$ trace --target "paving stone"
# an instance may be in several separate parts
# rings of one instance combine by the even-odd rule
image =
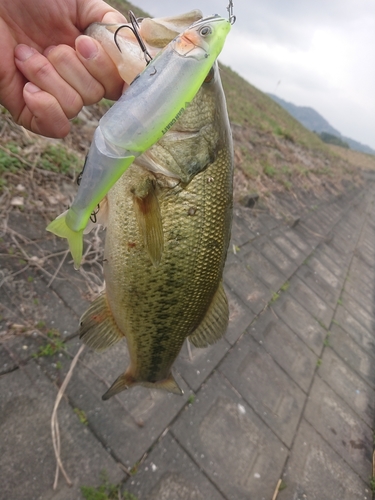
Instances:
[[[327,347],[324,352],[319,370],[319,374],[322,378],[357,414],[361,418],[366,422],[368,426],[372,427],[375,411],[374,390],[360,377],[340,358],[335,354],[333,350]]]
[[[368,383],[375,389],[375,368],[374,357],[369,354],[368,351],[360,347],[351,336],[338,325],[332,325],[331,332],[329,339],[330,345],[341,358]]]
[[[302,306],[287,292],[283,292],[280,296],[280,298],[271,305],[271,309],[295,332],[318,357],[321,354],[325,337],[327,332],[311,314]]]
[[[329,328],[334,312],[325,302],[302,281],[297,276],[293,276],[290,281],[290,285],[288,290],[291,295],[314,316],[314,317],[322,322],[326,328]]]
[[[302,420],[283,479],[287,487],[278,493],[277,500],[371,500],[371,494],[367,485],[327,443],[321,437],[306,421]]]
[[[210,479],[224,495],[232,500],[243,500],[251,498],[259,500],[269,500],[272,496],[281,473],[287,454],[287,449],[221,375],[216,372],[202,388],[193,404],[182,413],[172,427],[173,435]]]
[[[229,343],[233,345],[249,326],[253,320],[256,315],[238,298],[234,292],[230,290],[228,286],[224,286],[228,300],[229,308],[229,322],[225,338]]]
[[[369,283],[369,278],[362,276],[362,280],[360,275],[353,274],[355,273],[351,271],[347,278],[345,284],[345,289],[350,295],[356,299],[357,297],[361,297],[365,294],[365,299],[362,301],[365,303],[374,296],[375,291],[374,289],[375,281],[375,277],[373,283]]]
[[[325,225],[323,220],[316,214],[314,214],[314,215],[308,218],[304,219],[301,225],[308,230],[316,235],[321,238],[329,231],[330,227],[330,226]]]
[[[0,344],[0,375],[10,372],[16,369],[17,367],[17,363],[11,356],[9,352],[4,346]]]
[[[263,255],[275,266],[276,266],[283,275],[288,279],[298,267],[298,265],[286,256],[267,236],[262,236],[254,240],[254,245],[259,251]]]
[[[249,331],[253,336],[265,349],[294,381],[307,393],[316,367],[317,358],[313,352],[299,338],[291,329],[280,320],[273,315],[272,311],[266,311],[256,322],[251,325]]]
[[[368,480],[372,473],[372,458],[373,436],[371,428],[366,425],[341,398],[338,397],[329,386],[318,377],[316,377],[310,394],[304,415],[306,419],[322,436],[343,458],[364,481]]]
[[[159,443],[154,447],[149,455],[136,474],[125,483],[125,490],[134,495],[139,500],[211,500],[225,500],[224,498],[186,453],[168,432]]]
[[[238,295],[245,304],[250,308],[253,313],[258,314],[262,311],[272,297],[272,293],[255,275],[238,263],[234,263],[226,266],[224,272],[224,280],[227,286]]]
[[[305,258],[305,254],[299,250],[299,248],[292,243],[287,237],[282,234],[282,230],[277,230],[271,234],[272,241],[284,252],[285,256],[286,255],[293,261],[299,265],[303,262]]]
[[[259,213],[243,207],[239,205],[235,205],[233,212],[234,217],[238,217],[243,220],[246,226],[251,232],[257,236],[269,232],[268,226],[264,224],[259,216]]]
[[[112,457],[95,438],[88,427],[81,424],[73,410],[63,399],[58,410],[61,444],[61,459],[67,473],[73,482],[73,488],[67,487],[61,473],[57,492],[53,492],[52,485],[54,480],[56,463],[52,444],[50,419],[56,396],[56,390],[39,368],[31,361],[27,366],[0,378],[0,427],[1,443],[0,464],[1,500],[10,500],[51,499],[59,496],[63,499],[80,499],[80,485],[96,486],[100,484],[100,473],[104,468],[107,472],[109,481],[117,485],[125,476]]]
[[[302,265],[298,270],[295,275],[300,279],[314,292],[329,306],[334,309],[340,296],[341,289],[335,289],[331,286],[325,281],[315,272],[311,268],[306,265]]]
[[[339,305],[336,312],[334,321],[340,326],[362,347],[370,354],[375,358],[375,340],[373,334],[371,333],[348,312],[343,306]]]
[[[187,341],[185,342],[177,360],[174,365],[176,369],[188,384],[193,391],[197,391],[200,386],[208,377],[230,348],[230,344],[225,339],[221,339],[220,341],[206,348],[197,348],[190,344],[191,358],[188,348]]]
[[[291,444],[296,430],[306,397],[299,387],[284,372],[260,344],[253,339],[250,335],[246,334],[239,341],[221,364],[219,369],[263,420],[267,423],[279,438],[289,447]]]
[[[331,270],[327,265],[314,255],[312,255],[308,260],[306,264],[314,273],[322,279],[332,288],[336,290],[341,289],[342,285],[343,279],[339,279]],[[345,267],[341,268],[343,276],[347,275]],[[332,266],[331,262],[328,266]],[[327,259],[324,260],[327,262]]]
[[[190,392],[186,384],[175,370],[174,375],[179,385],[185,391],[183,396],[176,395],[159,390],[152,390],[137,386],[121,393],[107,401],[102,401],[101,397],[118,376],[127,368],[129,360],[125,342],[121,342],[105,352],[99,354],[86,349],[81,356],[81,360],[85,365],[79,363],[67,388],[67,393],[72,404],[85,412],[90,425],[96,435],[127,467],[131,468],[157,440],[164,430],[176,416],[186,402]],[[68,344],[69,350],[73,352],[81,342],[72,340]],[[71,363],[63,360],[62,359],[64,373]]]
[[[349,295],[344,297],[346,299],[342,298],[342,304],[345,309],[360,323],[370,332],[373,332],[375,328],[374,311],[369,312],[360,304],[353,298]],[[375,307],[374,296],[369,296],[367,302],[369,308],[371,303],[374,309],[374,305]]]
[[[292,228],[293,229],[284,229],[282,233],[285,236],[306,256],[310,254],[313,250],[314,247],[303,239],[297,232],[296,230]]]
[[[266,258],[252,245],[248,247],[245,246],[243,250],[244,254],[242,259],[247,268],[251,270],[271,291],[277,292],[286,280],[285,276]]]
[[[251,231],[243,218],[239,216],[234,213],[232,222],[231,237],[231,243],[236,245],[236,246],[240,247],[249,241],[253,239],[257,235],[252,231]]]
[[[358,286],[359,285],[354,286],[350,283],[346,283],[346,291],[345,289],[342,291],[340,299],[341,299],[343,305],[354,299],[356,303],[359,303],[364,310],[372,315],[374,312],[374,300],[372,294],[365,293],[363,289]]]
[[[315,248],[324,240],[324,235],[320,235],[315,233],[311,231],[305,226],[303,224],[303,219],[298,225],[293,228],[293,230],[298,236],[298,237],[304,241],[314,249]]]
[[[350,268],[349,275],[352,281],[356,277],[358,277],[360,281],[367,285],[367,286],[373,290],[374,288],[375,274],[375,270],[370,267],[360,259],[354,255],[352,261]]]
[[[79,317],[86,311],[90,304],[84,297],[84,293],[87,289],[86,283],[83,277],[81,276],[79,271],[75,271],[71,264],[64,264],[63,268],[66,279],[59,281],[54,281],[51,285],[51,289],[55,291],[56,293],[67,306],[69,308]]]
[[[325,256],[338,265],[341,269],[346,268],[349,263],[352,256],[347,254],[341,249],[338,250],[334,248],[327,243],[323,241],[315,251],[313,255],[323,261],[324,256]],[[326,266],[333,271],[334,267]]]
[[[331,253],[329,255],[325,249],[324,245],[319,245],[315,250],[313,254],[306,260],[306,264],[310,267],[315,271],[318,271],[317,265],[321,264],[333,274],[337,279],[342,279],[346,276],[347,270],[347,259],[341,259],[339,263],[331,258],[335,256]],[[336,258],[338,255],[336,253]]]
[[[342,233],[338,227],[333,230],[332,238],[330,240],[330,245],[334,247],[335,249],[347,254],[351,254],[355,246],[356,240],[355,236],[352,234]]]

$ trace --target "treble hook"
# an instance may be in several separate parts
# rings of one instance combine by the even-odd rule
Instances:
[[[116,30],[114,34],[114,40],[116,45],[121,53],[121,49],[117,41],[117,36],[119,31],[124,28],[127,28],[131,30],[135,36],[143,52],[147,66],[151,62],[153,58],[149,53],[143,40],[139,32],[139,24],[133,12],[129,10],[129,18],[132,26],[124,25],[119,26]]]
[[[229,17],[229,21],[232,26],[234,24],[236,20],[236,17],[233,13],[234,6],[233,5],[233,0],[230,0],[228,5],[227,8],[228,13]]]

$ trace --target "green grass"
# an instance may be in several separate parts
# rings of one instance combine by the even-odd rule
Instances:
[[[133,495],[126,491],[121,494],[120,486],[112,484],[108,481],[106,472],[102,472],[100,477],[101,477],[102,484],[98,487],[84,486],[81,487],[81,491],[82,495],[85,500],[138,500],[136,496]]]
[[[80,158],[73,153],[66,150],[63,146],[57,145],[49,145],[42,153],[40,159],[39,167],[49,171],[58,172],[65,174],[78,171],[78,170],[82,169],[82,162]]]
[[[54,355],[60,351],[65,348],[65,343],[61,340],[59,331],[54,330],[50,330],[47,334],[50,340],[46,345],[40,346],[37,352],[32,356],[35,358],[45,357],[49,357]]]

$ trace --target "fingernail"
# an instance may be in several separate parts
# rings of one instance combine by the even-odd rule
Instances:
[[[46,56],[47,58],[48,54],[57,46],[52,45],[54,46],[50,46],[46,49],[45,50],[43,53],[45,57]]]
[[[36,50],[29,46],[22,44],[19,45],[15,47],[15,58],[21,61],[25,61],[30,57],[37,52]]]
[[[79,36],[76,40],[76,50],[86,59],[93,59],[98,53],[98,48],[95,42],[90,37],[86,36]]]
[[[29,82],[25,84],[24,89],[26,91],[31,93],[35,93],[41,91],[41,89],[37,86],[34,84],[30,82]]]

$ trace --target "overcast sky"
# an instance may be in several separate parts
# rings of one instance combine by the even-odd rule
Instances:
[[[234,0],[234,12],[237,18],[219,59],[262,91],[273,93],[284,99],[297,105],[312,107],[328,120],[330,124],[344,135],[375,148],[375,0]],[[135,4],[156,17],[173,15],[198,8],[206,15],[216,13],[226,16],[227,0],[133,0]]]

